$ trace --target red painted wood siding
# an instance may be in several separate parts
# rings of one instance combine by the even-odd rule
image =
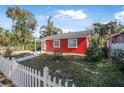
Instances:
[[[53,51],[51,52],[55,51],[59,51],[67,53],[75,53],[84,54],[85,53],[89,43],[88,42],[88,38],[86,37],[82,38],[78,38],[78,48],[68,48],[68,39],[60,39],[60,48],[54,48],[53,45],[53,40],[46,40],[46,51]]]

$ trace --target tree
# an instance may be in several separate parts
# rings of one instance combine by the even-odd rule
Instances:
[[[54,35],[60,33],[62,33],[62,30],[59,28],[55,27],[53,21],[52,22],[52,17],[50,16],[47,20],[47,25],[43,25],[40,29],[42,30],[40,32],[41,36],[40,37],[42,38],[48,36]]]
[[[14,33],[14,38],[16,38],[16,44],[21,47],[20,48],[20,49],[24,49],[24,45],[28,43],[30,43],[33,38],[33,35],[32,34],[36,27],[37,26],[35,17],[34,16],[31,12],[21,9],[17,7],[15,8],[10,8],[8,9],[6,15],[7,13],[7,16],[11,18],[11,19],[15,21],[13,22],[14,24],[14,30],[13,35]],[[11,11],[13,10],[14,12]]]
[[[13,39],[14,35],[8,30],[4,29],[5,28],[0,27],[0,47],[7,46],[8,46],[8,47],[12,45],[13,41]]]
[[[12,20],[12,25],[13,23],[12,30],[15,31],[15,22],[18,16],[17,16],[19,12],[20,8],[16,7],[17,8],[8,8],[6,12],[7,17],[11,18]]]
[[[91,42],[92,42],[94,47],[96,47],[101,48],[99,47],[104,47],[105,38],[107,37],[107,29],[106,24],[95,23],[93,24],[94,30],[94,31],[95,32],[91,33]]]
[[[110,38],[109,41],[109,59],[111,56],[112,44],[112,35],[116,33],[117,33],[117,22],[111,22],[113,21],[109,22],[107,25],[108,31],[108,37]]]
[[[0,29],[0,46],[1,48],[4,44],[4,40],[5,38],[4,34],[4,30],[1,26]]]
[[[16,31],[18,38],[19,36],[19,43],[21,44],[22,48],[23,49],[24,49],[24,45],[26,45],[26,44],[31,42],[31,39],[33,42],[33,37],[32,34],[34,29],[35,31],[36,25],[36,21],[33,14],[25,10],[21,10],[20,13],[20,14],[17,21],[16,25],[15,29],[16,27]]]

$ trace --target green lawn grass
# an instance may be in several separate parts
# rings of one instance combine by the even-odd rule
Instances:
[[[116,65],[111,62],[111,60],[105,59],[104,59],[99,62],[94,62],[96,63],[89,62],[84,60],[84,57],[80,56],[66,55],[62,57],[61,58],[60,60],[56,59],[55,60],[55,55],[52,55],[44,54],[40,56],[30,60],[27,60],[21,63],[22,64],[31,67],[40,71],[42,70],[44,66],[48,66],[50,71],[50,74],[53,76],[64,79],[73,80],[76,86],[83,87],[118,87],[123,86],[124,88],[124,73],[119,71],[116,66]]]

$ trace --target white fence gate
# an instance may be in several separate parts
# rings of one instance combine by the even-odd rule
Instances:
[[[57,80],[56,77],[52,77],[54,78],[52,80],[50,74],[49,76],[49,71],[48,67],[44,67],[43,71],[43,75],[42,76],[41,71],[38,71],[29,67],[27,67],[18,63],[14,61],[9,60],[1,56],[0,57],[0,70],[8,79],[12,81],[15,86],[20,87],[69,87],[69,84],[66,80],[63,85],[62,83],[62,80],[60,79]],[[75,85],[73,84],[72,83],[70,87],[74,87]]]

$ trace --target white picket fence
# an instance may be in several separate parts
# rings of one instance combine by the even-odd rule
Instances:
[[[43,72],[43,76],[41,73],[42,71],[38,71],[29,67],[27,67],[18,63],[14,61],[9,60],[1,56],[0,57],[0,70],[8,79],[12,81],[15,86],[20,87],[72,87],[76,86],[72,83],[71,82],[71,86],[69,86],[69,82],[67,81],[65,81],[62,85],[62,80],[60,79],[55,78],[57,77],[53,77],[53,80],[52,78],[49,74],[49,70],[48,67],[44,67]]]
[[[14,59],[16,58],[12,58],[13,62],[15,59],[16,62],[20,62],[30,59],[37,57],[41,55],[41,53],[37,52],[39,53],[35,53],[31,55],[20,58]]]

